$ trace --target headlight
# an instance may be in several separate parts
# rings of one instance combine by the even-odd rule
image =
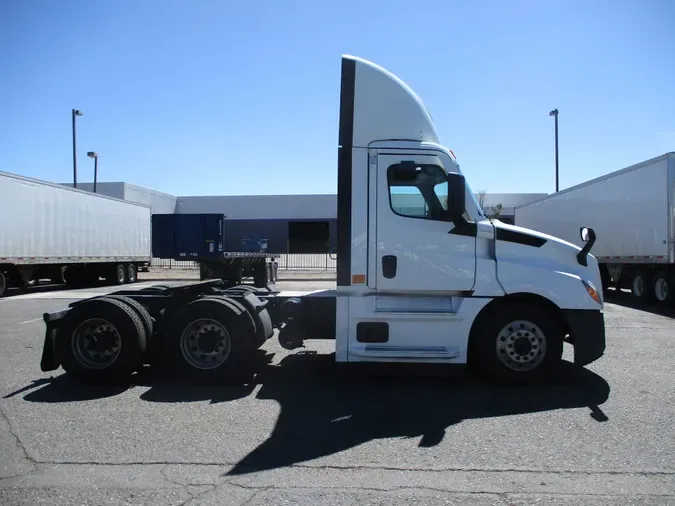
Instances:
[[[583,280],[581,280],[589,296],[599,304],[602,305],[602,300],[600,294],[590,282]]]

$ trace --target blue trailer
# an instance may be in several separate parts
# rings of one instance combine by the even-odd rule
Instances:
[[[243,242],[244,248],[240,251],[228,251],[227,244],[232,242],[233,238],[227,238],[227,221],[224,214],[152,214],[152,258],[169,259],[180,261],[192,260],[199,264],[201,280],[214,279],[223,280],[227,286],[241,285],[245,278],[252,278],[255,287],[265,288],[275,283],[277,275],[277,262],[278,254],[270,254],[266,252],[266,243],[264,239],[253,241],[249,239]]]

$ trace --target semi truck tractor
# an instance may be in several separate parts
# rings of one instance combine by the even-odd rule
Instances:
[[[592,229],[579,228],[586,242],[582,248],[554,237],[486,218],[450,150],[440,144],[436,128],[424,104],[409,86],[382,67],[358,57],[342,56],[339,115],[337,280],[335,289],[303,292],[283,292],[270,282],[265,290],[247,286],[224,287],[218,280],[115,292],[74,302],[62,310],[43,314],[46,326],[41,368],[44,372],[60,368],[84,382],[124,381],[145,363],[164,365],[174,377],[207,379],[238,374],[250,367],[254,351],[275,335],[284,348],[293,349],[312,339],[334,339],[336,363],[373,362],[468,364],[497,381],[532,382],[560,370],[564,342],[574,345],[574,362],[582,366],[598,359],[605,351],[605,332],[598,262],[590,253],[595,237]],[[409,194],[417,194],[417,205],[411,204]],[[396,205],[403,194],[406,206]]]
[[[517,208],[515,214],[515,224],[559,237],[571,243],[582,244],[577,232],[581,223],[593,228],[598,237],[594,252],[598,261],[604,290],[610,287],[631,290],[633,297],[642,302],[655,302],[663,306],[672,305],[675,291],[675,153],[671,152],[588,181]]]
[[[150,207],[5,172],[0,172],[0,298],[11,287],[24,287],[42,279],[48,279],[55,283],[64,282],[75,285],[93,285],[102,277],[114,285],[136,282],[138,269],[150,262]]]

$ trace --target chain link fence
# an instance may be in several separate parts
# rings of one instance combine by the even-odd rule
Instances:
[[[281,254],[277,261],[279,271],[301,271],[324,272],[330,273],[336,271],[337,254],[332,253],[301,253],[297,254]],[[162,269],[198,270],[199,266],[198,262],[186,260],[180,261],[169,259],[164,259],[152,258],[150,267]]]

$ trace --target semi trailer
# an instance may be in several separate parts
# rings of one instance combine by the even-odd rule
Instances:
[[[199,265],[200,280],[213,279],[221,279],[224,287],[240,285],[247,278],[252,279],[254,287],[265,288],[271,282],[276,280],[278,268],[276,260],[281,255],[267,253],[263,244],[258,244],[256,249],[249,246],[248,251],[228,251],[227,245],[233,242],[230,237],[226,237],[229,232],[225,215],[221,213],[205,213],[201,214],[152,214],[152,257],[159,259],[170,259],[178,261],[194,261]]]
[[[548,235],[488,219],[480,208],[451,151],[439,143],[436,128],[424,104],[409,86],[384,68],[358,57],[342,56],[339,109],[337,288],[304,292],[282,292],[271,282],[266,289],[245,286],[225,287],[217,280],[126,290],[74,302],[62,310],[44,314],[45,332],[41,369],[46,372],[60,368],[84,382],[124,381],[144,364],[165,365],[173,377],[221,378],[247,370],[256,349],[276,334],[281,346],[294,350],[310,339],[335,339],[335,362],[379,362],[467,364],[500,381],[529,382],[558,371],[565,341],[574,345],[574,362],[582,366],[598,359],[605,351],[605,331],[598,262],[590,252],[595,239],[593,229],[579,229],[586,242],[582,248]],[[410,204],[410,192],[418,195],[417,205]],[[396,205],[401,195],[405,196],[406,206]]]
[[[603,290],[612,287],[629,290],[638,301],[672,305],[675,294],[675,153],[671,152],[602,176],[516,208],[515,224],[561,238],[572,243],[581,244],[577,232],[581,224],[591,226],[599,237],[593,251],[599,263]]]
[[[40,279],[48,279],[55,283],[63,282],[80,285],[92,285],[102,277],[112,283],[119,284],[136,282],[138,268],[150,262],[150,207],[5,172],[0,172],[0,298],[9,287],[25,287]]]

